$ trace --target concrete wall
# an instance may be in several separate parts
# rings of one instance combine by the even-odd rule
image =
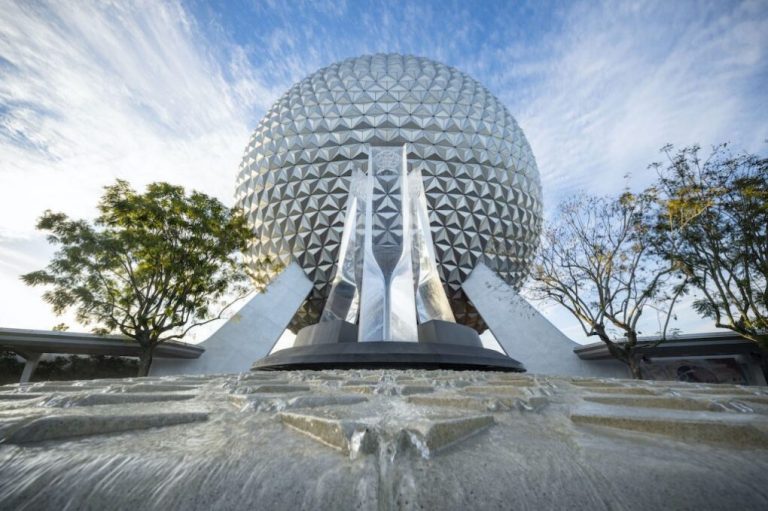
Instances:
[[[265,292],[255,294],[238,312],[201,344],[206,350],[198,359],[188,360],[155,358],[149,374],[155,376],[183,374],[207,374],[230,373],[248,371],[255,361],[267,355],[282,333],[312,288],[312,283],[297,264],[292,263],[269,285]]]
[[[567,337],[488,267],[480,262],[462,287],[490,329],[496,339],[508,355],[524,364],[529,373],[552,375],[613,377],[628,378],[630,375],[625,365],[615,360],[599,361],[582,361],[572,350],[579,345]]]

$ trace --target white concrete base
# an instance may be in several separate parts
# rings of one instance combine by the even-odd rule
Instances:
[[[572,341],[543,316],[495,273],[482,263],[479,263],[462,287],[498,342],[509,356],[523,363],[529,373],[551,375],[612,377],[625,378],[629,377],[629,372],[625,365],[617,361],[582,361],[572,350],[579,345]]]
[[[186,374],[216,374],[248,371],[255,361],[267,355],[285,330],[297,310],[312,288],[312,283],[296,263],[292,263],[273,281],[263,293],[255,294],[242,309],[199,345],[205,348],[205,352],[197,359],[181,359],[155,358],[150,370],[150,375],[155,376]]]

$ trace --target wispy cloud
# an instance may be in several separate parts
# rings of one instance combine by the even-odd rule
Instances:
[[[658,149],[668,141],[680,146],[695,143],[714,144],[728,140],[751,151],[766,149],[762,143],[768,136],[768,35],[768,10],[763,2],[724,3],[652,2],[619,3],[607,2],[586,8],[575,8],[564,22],[562,30],[553,43],[545,69],[533,68],[539,79],[531,81],[520,102],[514,90],[506,90],[501,94],[513,108],[535,151],[550,206],[573,189],[586,189],[601,193],[616,192],[623,184],[623,175],[632,173],[635,186],[646,186],[651,176],[644,172],[645,166],[658,157]]]
[[[149,2],[135,5],[101,3],[7,4],[0,11],[0,53],[4,61],[0,86],[0,188],[3,194],[1,234],[20,235],[28,233],[42,208],[48,207],[78,214],[88,213],[100,188],[120,176],[140,185],[152,180],[164,179],[202,188],[229,201],[232,181],[251,126],[247,113],[256,106],[263,108],[275,93],[259,82],[252,70],[234,55],[230,62],[214,61],[205,41],[198,39],[196,23],[179,4]]]
[[[234,53],[229,60],[216,60],[207,41],[200,39],[196,22],[179,3],[60,3],[3,2],[0,11],[0,237],[2,306],[0,325],[50,327],[55,320],[39,298],[40,291],[26,289],[17,277],[20,273],[40,268],[45,263],[38,254],[50,255],[40,234],[34,231],[35,220],[45,208],[64,211],[76,217],[91,217],[103,186],[123,177],[138,187],[155,180],[165,180],[205,191],[231,203],[233,180],[252,125],[247,113],[267,106],[276,93],[260,82],[255,72]]]

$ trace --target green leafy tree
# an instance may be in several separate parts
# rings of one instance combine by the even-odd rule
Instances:
[[[632,194],[627,192],[616,198],[581,195],[562,202],[554,218],[544,229],[540,247],[532,268],[530,290],[534,298],[553,301],[561,305],[576,318],[587,336],[595,336],[605,343],[611,355],[627,365],[633,378],[642,377],[637,354],[640,318],[650,308],[661,317],[661,339],[665,336],[676,300],[685,290],[685,282],[678,280],[674,267],[666,261],[653,256],[646,241],[649,216],[654,209],[655,199],[652,193]]]
[[[215,198],[194,191],[188,196],[182,187],[160,182],[148,185],[145,193],[137,193],[123,180],[107,187],[98,205],[99,215],[93,223],[82,220],[72,220],[62,213],[45,212],[38,222],[37,228],[49,232],[48,241],[60,247],[46,269],[25,274],[21,278],[29,285],[44,285],[50,288],[42,295],[58,315],[73,307],[80,323],[93,326],[96,333],[119,332],[137,341],[142,349],[139,366],[139,376],[148,375],[155,348],[162,342],[182,338],[193,328],[221,318],[224,311],[247,293],[248,276],[239,255],[246,247],[252,235],[240,213],[225,206]]]
[[[662,149],[668,161],[652,164],[659,174],[658,188],[661,207],[655,221],[654,243],[658,252],[685,272],[699,297],[694,303],[695,310],[704,317],[713,319],[717,327],[731,330],[768,349],[768,159],[752,154],[733,154],[724,143],[702,158],[700,146],[691,146],[675,152],[671,144]]]

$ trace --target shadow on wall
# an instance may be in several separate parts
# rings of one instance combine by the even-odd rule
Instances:
[[[88,380],[94,379],[135,377],[138,370],[138,360],[134,358],[105,356],[73,356],[58,356],[47,359],[41,360],[31,380],[32,382],[45,381]],[[12,352],[0,352],[0,385],[18,383],[25,363]]]

